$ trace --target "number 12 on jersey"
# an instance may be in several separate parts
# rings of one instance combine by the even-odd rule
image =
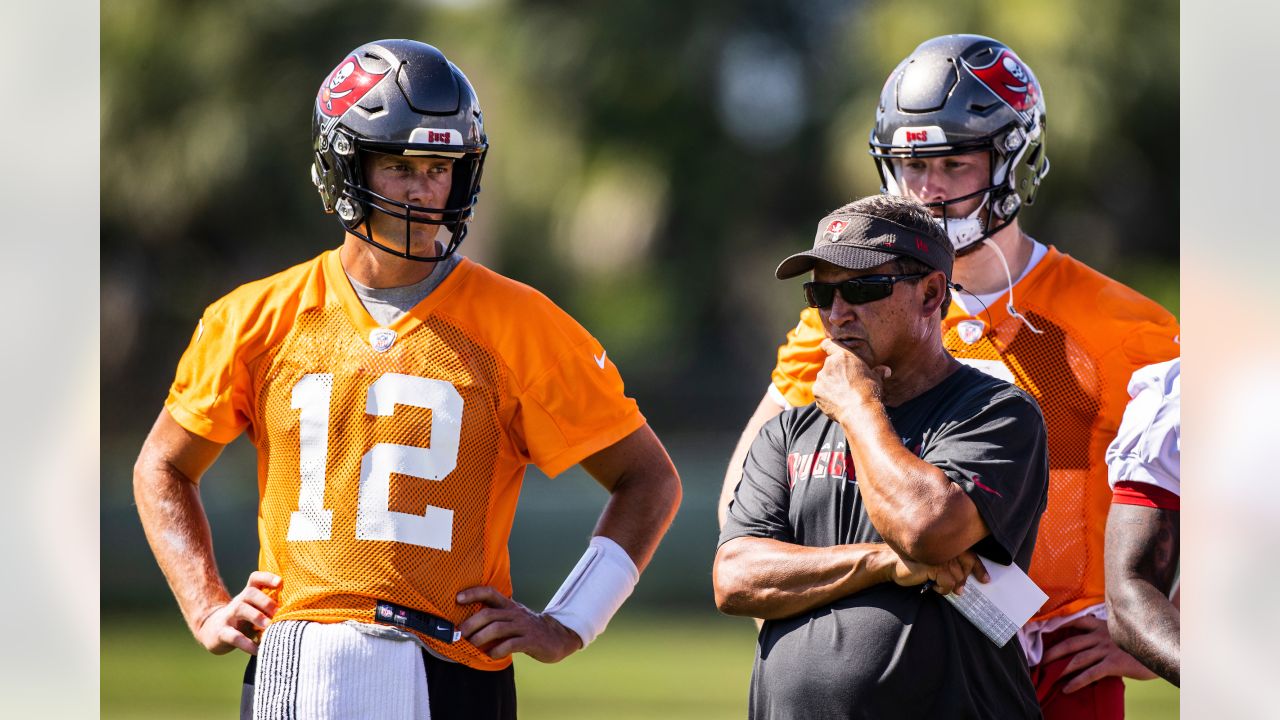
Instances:
[[[366,414],[390,417],[399,403],[432,411],[431,447],[420,447],[378,442],[361,458],[355,535],[358,539],[399,542],[448,551],[452,545],[453,510],[428,506],[423,516],[389,510],[391,474],[400,474],[439,482],[457,467],[463,400],[451,382],[396,373],[385,373],[369,386],[366,401]],[[292,408],[300,411],[300,488],[298,510],[291,513],[287,541],[329,540],[332,536],[333,510],[324,507],[328,437],[333,379],[332,373],[305,374],[292,388]]]

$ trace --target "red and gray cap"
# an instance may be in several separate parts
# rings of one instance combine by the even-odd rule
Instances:
[[[792,255],[780,263],[775,272],[777,279],[788,279],[812,270],[819,260],[851,270],[870,269],[903,256],[914,258],[937,270],[942,271],[950,283],[954,258],[954,250],[950,241],[941,232],[924,234],[895,222],[871,215],[855,212],[835,212],[823,218],[818,226],[813,249]]]

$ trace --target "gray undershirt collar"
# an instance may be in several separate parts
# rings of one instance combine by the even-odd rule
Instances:
[[[348,280],[366,310],[379,325],[386,326],[393,323],[422,301],[441,284],[461,261],[463,256],[456,252],[446,259],[437,263],[431,273],[421,281],[407,286],[384,288],[371,288],[356,281],[347,273]]]

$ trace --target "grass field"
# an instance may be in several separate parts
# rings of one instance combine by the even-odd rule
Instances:
[[[516,669],[521,719],[530,720],[555,718],[560,720],[661,718],[675,720],[744,718],[754,639],[754,629],[747,623],[710,614],[662,615],[629,614],[624,611],[592,648],[554,666],[543,665],[519,656]],[[105,617],[101,640],[102,718],[131,719],[182,718],[192,720],[236,717],[244,655],[213,657],[201,650],[171,616],[160,630],[151,619]],[[1130,683],[1127,694],[1128,717],[1132,720],[1178,718],[1178,691],[1162,681]]]

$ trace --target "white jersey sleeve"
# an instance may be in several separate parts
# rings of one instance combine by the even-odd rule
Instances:
[[[1122,481],[1152,484],[1180,496],[1180,357],[1169,361],[1145,367],[1134,373],[1127,388],[1131,399],[1125,411],[1116,437],[1107,450],[1108,478],[1111,487]]]

